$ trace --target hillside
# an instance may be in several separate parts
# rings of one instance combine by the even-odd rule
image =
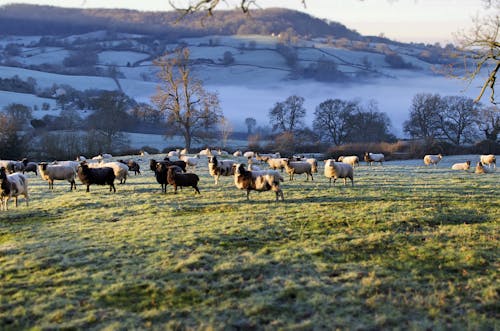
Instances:
[[[281,9],[254,10],[249,18],[238,12],[219,12],[212,18],[189,17],[174,25],[175,13],[148,13],[125,10],[90,10],[70,9],[42,6],[12,5],[1,7],[0,24],[4,33],[0,38],[0,109],[13,102],[23,103],[39,110],[45,104],[57,114],[59,108],[54,92],[57,87],[63,86],[82,91],[93,89],[120,90],[138,102],[149,102],[157,86],[156,70],[152,60],[179,45],[190,47],[193,73],[204,81],[207,89],[218,93],[224,114],[232,123],[236,130],[244,130],[243,118],[250,116],[255,117],[260,127],[267,124],[267,112],[275,103],[295,94],[304,97],[307,110],[307,124],[311,123],[315,106],[328,98],[375,100],[382,111],[389,115],[395,135],[400,135],[402,123],[407,117],[407,110],[414,94],[422,92],[453,94],[461,93],[464,87],[437,74],[435,68],[458,60],[449,55],[455,50],[450,46],[399,43],[382,38],[361,36],[338,23],[323,21],[302,13]],[[36,111],[38,117],[48,113]]]

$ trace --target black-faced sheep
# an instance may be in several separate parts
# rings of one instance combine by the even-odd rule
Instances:
[[[475,169],[475,173],[478,174],[482,174],[491,173],[495,170],[489,168],[485,168],[481,161],[477,162]]]
[[[329,178],[329,184],[331,187],[331,181],[333,177],[334,186],[337,178],[344,178],[344,187],[346,184],[346,179],[349,178],[353,187],[353,175],[354,171],[352,165],[340,162],[336,162],[332,159],[330,159],[325,161],[325,165],[324,172],[325,177]]]
[[[167,173],[167,180],[168,184],[174,186],[174,193],[177,194],[177,187],[193,187],[198,194],[200,194],[198,187],[199,178],[196,174],[192,173],[181,173],[177,172],[175,168],[169,166]]]
[[[70,166],[58,165],[50,165],[45,162],[41,162],[38,166],[41,178],[49,182],[49,189],[53,189],[54,180],[67,180],[70,184],[70,192],[74,188],[76,191],[76,185],[75,180],[76,174],[74,168]]]
[[[309,162],[305,161],[290,161],[288,158],[285,163],[285,170],[289,175],[290,180],[293,180],[295,174],[306,174],[306,180],[309,180],[309,175],[311,178],[311,180],[315,180],[313,179],[312,170],[312,166]]]
[[[428,165],[426,166],[433,164],[431,165],[437,166],[437,165],[442,159],[443,158],[441,154],[436,154],[438,155],[425,155],[423,160],[425,165]]]
[[[32,172],[36,174],[34,175],[38,175],[37,168],[38,168],[38,164],[35,162],[29,162],[26,158],[22,160],[22,161],[24,165],[23,174],[28,172]]]
[[[234,164],[234,181],[236,188],[247,191],[246,196],[249,201],[249,194],[252,189],[259,192],[273,190],[276,194],[276,201],[278,201],[280,196],[282,201],[285,199],[279,183],[284,181],[283,178],[279,172],[274,170],[254,171],[249,171],[245,169],[244,164]]]
[[[371,153],[365,152],[364,158],[365,162],[367,162],[370,166],[375,162],[379,162],[382,166],[382,164],[385,160],[385,158],[384,154],[380,153]]]
[[[89,168],[88,163],[82,162],[78,169],[77,174],[82,184],[86,185],[86,192],[90,191],[89,189],[90,185],[94,184],[99,185],[110,185],[110,193],[112,190],[116,193],[116,189],[114,184],[115,176],[113,169],[108,167],[98,168]]]
[[[29,205],[28,184],[27,178],[23,174],[17,173],[12,174],[8,175],[5,167],[0,167],[0,210],[8,210],[8,200],[13,197],[15,198],[15,206],[18,207],[18,196],[23,195],[25,199],[27,207]]]
[[[155,170],[154,168],[155,177],[157,181],[161,186],[162,193],[166,193],[166,191],[168,183],[167,174],[168,176],[168,169],[171,168],[176,172],[181,173],[184,171],[178,166],[174,165],[170,165],[166,162],[155,162]]]
[[[216,156],[213,156],[209,158],[208,165],[209,173],[213,178],[214,176],[215,184],[218,185],[220,176],[230,176],[234,174],[234,168],[233,170],[234,161],[232,160],[218,160]]]

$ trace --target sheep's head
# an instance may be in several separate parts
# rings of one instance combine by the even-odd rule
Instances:
[[[47,169],[47,165],[48,165],[46,162],[43,162],[39,163],[40,170],[41,169],[45,171]]]
[[[236,163],[238,164],[233,164],[233,170],[235,175],[240,175],[244,172],[245,172],[244,164]]]

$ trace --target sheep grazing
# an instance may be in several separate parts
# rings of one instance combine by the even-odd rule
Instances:
[[[324,173],[325,177],[329,178],[329,185],[331,186],[332,179],[333,177],[334,186],[336,181],[339,177],[344,179],[344,186],[346,186],[346,181],[348,177],[351,181],[353,187],[353,175],[354,171],[352,166],[349,164],[341,162],[337,162],[333,159],[327,159],[325,163]]]
[[[286,158],[271,158],[267,160],[267,163],[271,169],[275,170],[280,169],[282,172],[285,167],[285,164],[288,159]]]
[[[23,174],[28,172],[32,172],[36,174],[34,175],[38,175],[37,168],[38,168],[38,164],[35,162],[29,162],[28,159],[24,158],[22,161],[24,165],[23,171]]]
[[[382,165],[385,160],[385,158],[384,154],[380,153],[371,153],[365,152],[364,158],[365,162],[371,166],[374,162],[378,162]]]
[[[255,171],[249,171],[245,169],[244,164],[236,164],[233,166],[234,170],[234,181],[236,188],[247,191],[247,200],[249,200],[249,194],[252,189],[259,192],[273,190],[276,194],[276,201],[278,201],[280,196],[282,201],[285,199],[279,183],[284,181],[283,178],[278,171],[273,170]]]
[[[76,191],[76,185],[75,181],[76,173],[73,167],[69,166],[61,165],[50,165],[45,162],[40,162],[38,166],[41,178],[44,180],[48,181],[49,185],[49,189],[53,189],[54,180],[67,180],[70,184],[70,192],[74,188]]]
[[[467,160],[466,162],[462,163],[456,163],[452,165],[452,170],[462,170],[466,171],[470,169],[471,160]]]
[[[199,177],[193,173],[187,173],[177,172],[174,167],[169,167],[167,173],[167,180],[168,184],[174,186],[174,193],[177,194],[177,187],[193,187],[198,194],[201,194],[198,188]]]
[[[442,159],[442,155],[440,154],[436,155],[425,155],[423,160],[425,165],[428,165],[426,166],[433,164],[431,165],[437,166],[437,165]]]
[[[315,180],[313,178],[312,171],[312,167],[310,163],[305,161],[290,161],[288,158],[285,162],[285,171],[289,174],[289,178],[291,182],[294,178],[294,174],[306,174],[306,181],[309,180],[309,175],[311,178],[311,180]]]
[[[487,164],[489,168],[492,164],[495,169],[496,167],[496,159],[495,155],[491,154],[487,155],[481,155],[480,157],[480,161],[484,167],[485,164],[486,166]]]
[[[338,162],[347,163],[345,164],[350,164],[352,167],[359,166],[359,157],[354,155],[350,156],[342,156],[338,157]]]
[[[86,185],[86,192],[90,192],[89,188],[91,184],[102,185],[110,185],[110,192],[112,191],[117,192],[114,184],[115,174],[112,168],[107,167],[97,168],[90,168],[86,162],[82,162],[78,169],[77,174],[82,184]]]
[[[120,160],[116,161],[126,165],[127,166],[129,171],[134,171],[134,175],[141,174],[140,169],[140,165],[135,161],[131,159],[130,159],[126,161],[120,159]]]
[[[5,167],[0,167],[0,210],[8,211],[8,200],[14,196],[15,202],[15,206],[18,207],[18,196],[23,195],[26,202],[26,206],[29,206],[28,183],[27,178],[23,174],[17,173],[7,175],[7,171]]]
[[[209,173],[213,178],[214,176],[215,184],[217,185],[219,184],[219,180],[220,176],[229,176],[234,174],[234,168],[233,170],[234,161],[232,160],[218,160],[216,156],[212,156],[211,158],[210,156],[208,163]]]
[[[479,161],[476,165],[475,172],[477,174],[481,174],[492,173],[493,171],[493,169],[487,168],[484,167],[483,163]]]

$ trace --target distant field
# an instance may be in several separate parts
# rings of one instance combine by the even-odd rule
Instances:
[[[425,167],[420,160],[388,162],[382,166],[361,166],[355,170],[355,185],[344,187],[341,182],[330,188],[321,168],[312,183],[299,176],[291,183],[286,176],[282,186],[286,200],[275,204],[273,192],[251,193],[247,203],[244,192],[236,189],[231,178],[224,177],[218,187],[209,176],[205,160],[199,168],[201,195],[195,195],[191,188],[185,188],[174,196],[172,186],[163,194],[147,166],[148,158],[141,159],[142,175],[131,175],[125,185],[117,185],[117,193],[110,194],[107,187],[91,186],[89,194],[80,184],[76,192],[69,192],[69,182],[56,182],[54,192],[49,191],[48,184],[30,174],[31,201],[28,208],[20,198],[20,206],[0,213],[0,330],[41,329],[216,329],[282,329],[287,330],[320,329],[485,330],[499,330],[500,292],[499,258],[500,226],[499,172],[485,175],[452,171],[450,164],[468,159],[476,160],[477,156],[446,157],[438,167]]]

